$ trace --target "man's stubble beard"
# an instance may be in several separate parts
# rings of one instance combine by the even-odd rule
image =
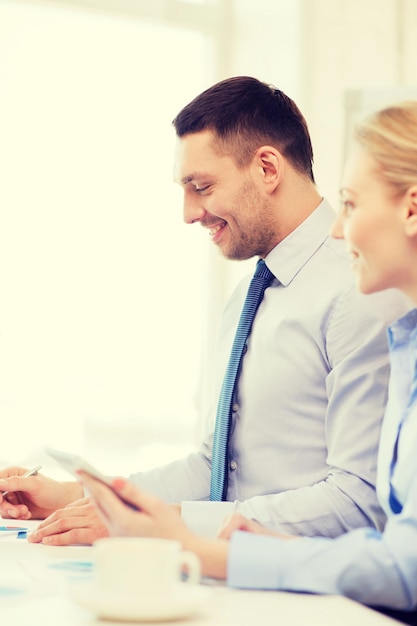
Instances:
[[[261,198],[251,181],[246,181],[243,186],[240,193],[242,198],[244,198],[244,202],[240,204],[239,214],[244,218],[239,220],[242,225],[238,232],[239,236],[233,242],[233,234],[230,249],[221,252],[228,260],[246,260],[256,256],[264,257],[276,244],[277,240],[276,229],[276,225],[274,221],[270,204],[267,200]],[[237,210],[234,214],[238,214]]]

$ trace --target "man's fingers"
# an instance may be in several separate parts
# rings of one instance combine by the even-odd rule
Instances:
[[[104,526],[99,528],[73,528],[65,532],[38,537],[30,536],[27,540],[33,543],[41,543],[44,545],[55,546],[78,545],[92,545],[97,539],[108,536],[108,533]]]
[[[0,478],[3,479],[7,479],[11,477],[21,476],[26,473],[29,469],[16,466],[13,466],[0,470]]]
[[[4,481],[6,482],[1,481],[3,485],[2,491],[15,492],[28,492],[34,488],[37,484],[37,478],[34,476],[29,477],[17,476],[10,476]]]
[[[68,545],[74,543],[91,544],[96,538],[107,536],[108,532],[104,525],[100,523],[95,510],[93,515],[59,516],[68,509],[64,509],[49,518],[28,536],[28,541],[32,543],[46,543],[49,545]],[[91,506],[92,511],[94,506]]]
[[[1,517],[6,518],[18,519],[27,520],[31,519],[32,515],[27,506],[23,504],[15,504],[6,500],[1,503],[0,510]]]
[[[63,532],[74,526],[88,526],[92,520],[97,519],[96,510],[93,504],[89,500],[87,504],[77,506],[68,506],[62,509],[57,510],[40,523],[37,530],[50,529],[52,526],[52,532]]]

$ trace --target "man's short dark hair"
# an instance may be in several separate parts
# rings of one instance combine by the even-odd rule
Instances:
[[[174,126],[178,137],[206,130],[212,131],[215,135],[219,150],[232,156],[241,168],[249,163],[258,148],[263,145],[271,145],[280,151],[296,170],[310,178],[314,182],[312,167],[313,161],[313,152],[308,128],[304,118],[294,101],[275,87],[251,77],[239,76],[221,81],[201,93],[180,111],[173,121]]]

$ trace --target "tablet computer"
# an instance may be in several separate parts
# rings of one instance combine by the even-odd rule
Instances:
[[[111,478],[103,474],[89,463],[83,457],[72,453],[48,447],[45,450],[47,454],[53,458],[65,469],[76,478],[79,479],[78,470],[81,470],[88,474],[97,480],[103,483],[114,492],[116,496],[132,509],[139,510],[138,507],[122,498],[119,493],[114,491]]]

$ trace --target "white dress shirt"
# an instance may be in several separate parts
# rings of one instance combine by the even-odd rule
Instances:
[[[209,498],[211,448],[218,397],[240,313],[251,276],[241,282],[226,307],[218,339],[213,404],[209,412],[206,435],[198,452],[161,468],[130,476],[137,485],[153,492],[168,502],[182,502],[183,516],[193,529],[204,534],[214,534],[223,516],[234,510],[277,530],[294,534],[335,536],[355,527],[373,525],[381,529],[385,519],[375,495],[376,458],[382,417],[386,402],[389,371],[386,326],[411,307],[396,290],[370,296],[359,295],[355,287],[345,242],[330,238],[328,233],[336,214],[324,200],[300,226],[272,250],[265,260],[276,279],[266,291],[255,318],[236,391],[228,453],[229,469],[227,503],[203,502]]]
[[[389,329],[392,368],[388,404],[382,430],[378,459],[377,494],[388,519],[383,533],[370,529],[358,529],[335,539],[310,538],[287,541],[249,533],[236,533],[232,536],[229,559],[228,583],[235,587],[276,589],[345,595],[363,603],[400,609],[414,609],[417,604],[417,311],[413,310]],[[396,514],[392,507],[392,492],[399,507]],[[393,451],[398,437],[398,455]]]

